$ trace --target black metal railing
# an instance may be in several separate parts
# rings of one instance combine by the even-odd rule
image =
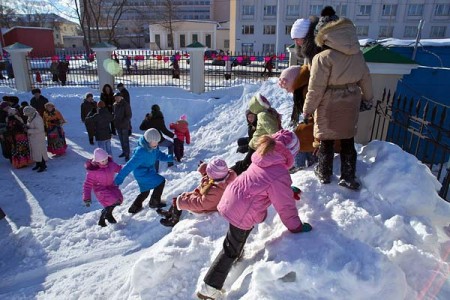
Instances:
[[[446,200],[450,182],[450,166],[449,162],[450,150],[450,123],[447,117],[448,116],[450,107],[426,98],[413,99],[393,94],[389,91],[384,90],[382,99],[377,101],[375,111],[371,136],[371,140],[377,139],[391,142],[397,144],[405,151],[412,154],[429,167],[432,172],[443,183],[439,195]]]

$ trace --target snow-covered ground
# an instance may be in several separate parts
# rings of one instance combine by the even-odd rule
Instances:
[[[322,186],[316,179],[311,168],[292,174],[294,184],[304,191],[297,205],[302,220],[313,225],[313,232],[292,235],[283,225],[273,208],[269,209],[268,218],[254,229],[245,247],[243,259],[235,264],[225,284],[226,299],[450,299],[450,240],[449,235],[450,205],[437,195],[440,185],[428,168],[393,144],[375,141],[365,146],[358,145],[357,175],[362,183],[362,189],[356,192],[337,186],[340,170],[339,156],[335,158],[333,182]],[[132,217],[126,210],[138,193],[138,187],[131,174],[121,187],[125,203],[114,211],[118,224],[102,228],[97,225],[101,207],[96,200],[90,208],[84,207],[81,198],[82,184],[85,176],[84,161],[90,158],[95,147],[90,145],[78,112],[82,97],[87,92],[94,92],[98,101],[99,92],[88,88],[58,87],[43,89],[43,95],[53,101],[69,123],[64,126],[69,147],[66,156],[49,160],[47,172],[36,173],[29,168],[16,170],[4,159],[0,160],[0,205],[8,216],[0,222],[0,299],[195,299],[195,290],[221,247],[228,225],[217,213],[199,215],[184,213],[180,222],[172,229],[161,226],[155,210],[147,209]],[[266,95],[276,109],[283,114],[283,125],[287,127],[293,97],[279,89],[274,78],[260,85],[243,85],[196,95],[177,88],[130,88],[133,113],[133,146],[142,133],[137,127],[153,103],[160,104],[167,124],[178,119],[181,114],[187,114],[193,143],[185,147],[185,160],[169,170],[163,162],[160,171],[167,181],[163,197],[169,199],[184,191],[190,191],[197,185],[200,178],[195,169],[199,161],[219,157],[225,159],[230,166],[243,155],[236,153],[236,140],[246,134],[245,111],[249,99],[256,91]],[[0,93],[15,94],[28,102],[32,95],[0,87]],[[116,136],[113,140],[114,159],[119,163],[120,146]]]

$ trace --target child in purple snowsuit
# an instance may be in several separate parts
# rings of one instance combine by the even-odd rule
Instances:
[[[91,203],[91,190],[93,190],[96,197],[100,203],[104,208],[102,211],[98,225],[103,227],[107,226],[105,220],[113,224],[117,222],[113,216],[112,213],[115,207],[119,205],[123,202],[123,196],[118,186],[114,184],[114,180],[115,174],[119,172],[123,167],[113,161],[106,151],[100,148],[96,148],[94,151],[94,156],[92,160],[89,160],[84,164],[87,171],[86,178],[83,184],[83,200],[86,206],[89,207]]]
[[[279,215],[282,222],[292,233],[306,232],[312,229],[310,224],[301,222],[295,202],[295,193],[291,187],[292,181],[288,171],[292,166],[300,145],[296,136],[293,132],[286,130],[281,130],[271,135],[262,135],[256,145],[256,152],[251,156],[252,162],[248,169],[227,186],[217,207],[218,211],[230,224],[223,245],[223,249],[218,255],[208,271],[197,294],[200,299],[214,299],[219,296],[226,278],[233,264],[240,256],[247,238],[254,226],[264,221],[267,215],[267,208],[272,204]]]

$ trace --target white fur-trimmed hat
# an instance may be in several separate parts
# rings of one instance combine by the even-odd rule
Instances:
[[[257,97],[256,98],[259,104],[263,106],[263,107],[267,109],[271,107],[270,103],[265,96],[264,96],[259,93],[258,93],[253,97]]]
[[[303,18],[301,19],[297,19],[292,26],[291,31],[291,37],[292,39],[297,38],[301,39],[305,38],[308,32],[310,24],[310,20],[306,18],[307,19]]]

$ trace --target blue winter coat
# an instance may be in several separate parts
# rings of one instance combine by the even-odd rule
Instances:
[[[147,191],[153,189],[162,183],[165,178],[156,172],[155,165],[156,160],[169,162],[173,162],[173,155],[168,155],[162,152],[158,149],[152,149],[142,135],[138,142],[138,146],[134,150],[132,156],[115,178],[114,183],[118,185],[122,184],[127,175],[132,172],[139,186],[141,192]]]

